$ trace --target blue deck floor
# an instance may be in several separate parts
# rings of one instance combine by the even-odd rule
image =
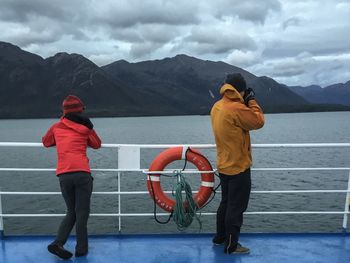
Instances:
[[[210,235],[138,235],[104,236],[90,237],[90,248],[89,253],[86,257],[69,259],[65,262],[101,262],[105,263],[126,262],[140,262],[144,263],[151,262],[157,263],[162,262],[170,263],[175,262],[197,263],[214,262],[238,262],[242,263],[249,262],[287,263],[292,262],[325,262],[329,263],[340,262],[350,262],[350,235],[334,234],[242,234],[241,243],[251,249],[251,255],[224,255],[222,246],[212,246]],[[52,241],[52,237],[6,237],[1,241],[0,263],[25,262],[46,263],[63,261],[47,252],[46,247],[48,243]],[[68,241],[66,248],[74,252],[74,237]]]

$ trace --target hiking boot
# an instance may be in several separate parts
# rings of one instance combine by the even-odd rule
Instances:
[[[232,254],[248,254],[250,253],[250,249],[246,247],[243,247],[239,242],[236,249]]]
[[[222,237],[215,235],[213,239],[212,240],[213,244],[216,245],[220,245],[224,244],[225,240],[225,237]]]
[[[48,251],[53,254],[57,256],[62,259],[67,259],[71,258],[73,254],[67,250],[64,249],[63,246],[56,244],[51,244],[49,245],[48,246]]]
[[[237,245],[235,249],[233,251],[233,247],[232,245],[230,249],[230,246],[226,247],[225,248],[224,252],[228,254],[248,254],[250,253],[250,249],[242,246],[240,243],[237,243]]]

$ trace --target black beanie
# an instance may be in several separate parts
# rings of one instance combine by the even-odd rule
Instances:
[[[246,90],[246,82],[242,75],[239,73],[232,73],[234,74],[229,74],[226,76],[225,83],[232,85],[238,92],[241,92]]]

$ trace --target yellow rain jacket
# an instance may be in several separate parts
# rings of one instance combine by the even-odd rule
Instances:
[[[249,131],[263,127],[264,123],[264,116],[262,110],[255,100],[250,100],[247,107],[242,97],[238,91],[231,84],[224,84],[220,90],[220,94],[223,95],[222,99],[215,103],[211,110],[211,120],[217,148],[217,168],[219,172],[228,175],[236,175],[246,170],[252,165],[251,146]]]

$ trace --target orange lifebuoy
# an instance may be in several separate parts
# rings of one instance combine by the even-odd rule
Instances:
[[[195,149],[186,150],[190,148],[184,147],[173,147],[175,148],[170,148],[160,153],[153,161],[150,166],[149,171],[163,171],[164,168],[173,161],[185,159],[195,165],[199,171],[212,171],[212,167],[207,159]],[[148,190],[152,198],[154,199],[158,206],[167,211],[171,213],[176,202],[165,193],[162,189],[160,182],[160,174],[148,174],[147,180],[147,184]],[[214,186],[214,173],[210,173],[201,173],[201,185],[198,193],[195,195],[194,200],[198,208],[202,207],[207,201],[210,197],[212,193]]]

